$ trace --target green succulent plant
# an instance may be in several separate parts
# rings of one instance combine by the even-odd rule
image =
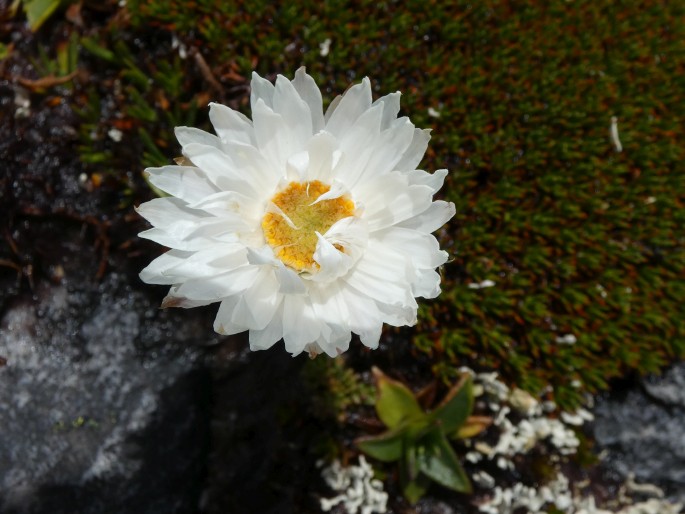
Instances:
[[[373,372],[376,378],[378,395],[375,406],[378,416],[388,429],[380,435],[357,438],[356,444],[365,454],[384,462],[399,461],[401,483],[405,497],[412,503],[417,502],[426,491],[432,480],[447,488],[464,493],[472,493],[472,486],[448,439],[462,436],[464,428],[472,424],[469,419],[473,406],[473,390],[471,377],[465,374],[450,390],[444,399],[434,410],[427,412],[422,408],[415,394],[403,384],[387,376],[375,366]],[[481,426],[477,421],[473,426]],[[466,430],[470,435],[474,430]]]

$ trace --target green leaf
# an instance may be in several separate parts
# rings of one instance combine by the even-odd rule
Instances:
[[[0,60],[2,60],[8,57],[11,53],[12,49],[12,45],[6,45],[2,43],[0,43]]]
[[[465,423],[472,410],[474,399],[473,393],[472,380],[469,375],[464,375],[460,381],[452,387],[445,398],[437,408],[433,411],[432,415],[434,419],[442,424],[442,430],[446,433],[454,433]]]
[[[400,479],[405,497],[413,504],[425,493],[428,484],[424,481],[419,481],[420,475],[417,458],[417,448],[413,442],[405,441],[404,449],[400,463]]]
[[[419,476],[416,480],[410,481],[405,484],[403,488],[403,493],[405,497],[411,504],[415,504],[425,493],[428,489],[429,483],[423,476]]]
[[[472,493],[472,487],[467,476],[445,436],[440,430],[434,430],[423,438],[417,449],[416,458],[420,471],[433,480],[446,487],[461,493]]]
[[[109,62],[113,62],[117,59],[115,53],[108,49],[102,46],[98,43],[92,38],[88,37],[81,38],[81,44],[83,48],[95,56],[105,60]]]
[[[373,371],[377,382],[378,396],[376,403],[376,410],[379,417],[385,425],[392,429],[399,426],[402,421],[408,419],[426,417],[412,392],[403,384],[388,377],[374,366]]]
[[[32,31],[37,31],[40,27],[60,5],[61,0],[24,0],[24,10],[26,14],[28,23]]]
[[[402,426],[393,430],[385,432],[377,436],[371,436],[358,438],[355,443],[363,452],[372,457],[384,462],[390,462],[398,460],[402,457],[404,427]]]

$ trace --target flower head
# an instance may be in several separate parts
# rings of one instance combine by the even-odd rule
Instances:
[[[141,272],[143,282],[172,286],[162,307],[191,307],[221,302],[213,328],[222,335],[248,331],[251,350],[267,349],[282,338],[288,351],[294,355],[306,350],[312,355],[324,352],[332,357],[346,350],[354,331],[366,346],[377,348],[383,323],[400,326],[416,323],[417,297],[433,298],[440,293],[438,268],[448,257],[431,234],[454,215],[454,204],[432,200],[447,175],[446,169],[431,174],[416,169],[427,147],[430,131],[418,129],[405,117],[397,118],[400,93],[392,93],[373,102],[368,78],[335,99],[324,114],[321,94],[313,79],[301,67],[292,81],[278,75],[275,85],[253,73],[251,102],[253,120],[221,104],[210,104],[210,116],[216,135],[185,126],[175,129],[187,164],[146,169],[150,183],[171,195],[141,204],[137,211],[154,226],[139,235],[171,248]]]

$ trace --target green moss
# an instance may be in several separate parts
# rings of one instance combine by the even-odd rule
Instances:
[[[307,362],[302,371],[303,378],[312,394],[313,412],[322,417],[333,417],[343,421],[345,414],[353,407],[374,405],[375,390],[372,385],[363,381],[350,367],[346,366],[344,356],[334,359],[318,358]]]
[[[444,292],[438,300],[423,305],[415,345],[433,356],[437,373],[449,379],[461,363],[496,369],[524,388],[535,390],[553,383],[558,403],[569,408],[578,402],[584,389],[595,391],[628,370],[654,371],[685,352],[683,225],[685,221],[685,159],[682,55],[685,51],[685,6],[677,2],[612,3],[591,1],[555,2],[546,7],[535,1],[483,2],[451,1],[370,2],[307,1],[276,6],[267,1],[218,3],[207,0],[128,0],[128,10],[134,27],[166,30],[201,50],[218,79],[227,86],[254,69],[270,77],[278,71],[290,76],[303,63],[322,85],[328,102],[352,81],[369,74],[378,95],[401,89],[404,110],[418,126],[434,126],[433,141],[423,165],[427,170],[446,166],[452,171],[443,194],[457,205],[457,216],[439,235],[454,258],[443,270]],[[616,116],[623,152],[617,152],[608,134],[612,116]],[[492,288],[470,289],[467,285],[489,279],[497,283]],[[569,346],[555,342],[567,333],[578,340]],[[330,54],[321,56],[319,45],[330,38]],[[428,116],[429,106],[441,113],[438,119]]]

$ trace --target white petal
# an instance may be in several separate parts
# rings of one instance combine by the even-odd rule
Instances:
[[[407,305],[413,302],[410,281],[412,277],[411,272],[404,257],[386,249],[382,244],[371,239],[364,254],[356,264],[354,268],[344,279],[348,285],[354,288],[359,292],[381,303]]]
[[[431,174],[421,170],[413,170],[408,172],[409,183],[415,185],[425,185],[431,188],[435,193],[441,188],[448,173],[446,169],[440,169]]]
[[[351,129],[340,137],[340,147],[343,156],[334,176],[352,188],[355,186],[366,168],[369,161],[376,150],[376,142],[380,135],[383,106],[377,105],[364,112],[356,121]]]
[[[250,330],[249,339],[250,349],[254,351],[257,350],[264,350],[271,347],[283,337],[283,305],[281,303],[268,325],[262,330]]]
[[[259,149],[266,159],[270,166],[274,168],[276,172],[282,174],[285,170],[285,165],[289,156],[303,150],[303,147],[296,146],[293,142],[289,128],[280,114],[276,113],[260,99],[253,107],[253,120],[257,144]]]
[[[302,182],[307,180],[309,165],[309,154],[306,150],[292,155],[287,160],[286,167],[288,180],[291,181]]]
[[[183,296],[178,294],[178,286],[171,287],[167,295],[163,300],[161,306],[162,309],[171,308],[191,308],[203,306],[213,303],[213,300],[191,300]]]
[[[338,95],[331,101],[327,109],[324,114],[324,122],[326,125],[330,119],[339,105],[344,95]]]
[[[412,296],[410,304],[406,305],[401,305],[379,304],[379,308],[383,316],[383,321],[389,325],[398,327],[405,326],[412,326],[416,324],[417,320],[417,312],[418,306]]]
[[[166,228],[179,223],[192,223],[197,222],[210,216],[201,210],[192,209],[187,206],[186,202],[180,199],[171,197],[156,198],[140,205],[136,208],[137,212],[154,226],[160,228]]]
[[[213,245],[213,241],[209,239],[205,239],[183,240],[172,236],[162,229],[153,228],[138,234],[139,237],[150,240],[166,247],[186,251],[195,251],[203,249]]]
[[[382,330],[382,316],[377,306],[375,301],[350,287],[345,286],[340,289],[341,296],[346,303],[350,326],[351,330],[359,335],[363,344],[370,348],[374,349],[378,347],[380,337]]]
[[[256,266],[267,266],[275,272],[275,276],[279,285],[279,293],[289,295],[301,295],[306,293],[306,287],[303,281],[297,273],[290,268],[286,267],[283,262],[276,258],[272,250],[267,244],[260,248],[247,248],[247,255],[248,262]]]
[[[244,248],[239,244],[215,244],[197,252],[188,252],[176,250],[172,250],[154,260],[140,273],[140,277],[144,282],[154,284],[179,284],[189,279],[214,276],[247,263]]]
[[[441,276],[435,270],[429,269],[424,269],[420,270],[417,270],[417,276],[413,283],[413,295],[429,299],[437,297],[441,292],[440,285]]]
[[[289,295],[284,297],[283,322],[283,337],[286,350],[294,356],[302,352],[306,344],[316,341],[320,335],[321,329],[321,322],[317,320],[307,296],[301,295]]]
[[[224,146],[234,164],[237,175],[241,178],[249,181],[254,184],[254,188],[258,190],[261,198],[270,196],[282,177],[281,170],[275,169],[259,151],[258,149],[252,146],[236,142],[229,142]]]
[[[275,269],[276,275],[280,285],[279,292],[286,295],[304,295],[306,292],[306,287],[302,279],[298,275],[298,274],[291,269],[283,265],[283,263],[279,261],[279,265]]]
[[[203,171],[207,176],[220,190],[229,191],[236,191],[247,196],[254,198],[260,198],[263,194],[250,178],[241,170],[237,168],[234,161],[222,150],[211,146],[195,143],[191,143],[183,148],[184,155]]]
[[[212,146],[219,149],[221,148],[221,140],[216,136],[199,129],[191,127],[180,126],[175,128],[175,136],[183,148],[189,144],[195,143]]]
[[[216,332],[223,335],[231,335],[248,330],[248,327],[241,323],[235,321],[233,315],[240,300],[240,296],[231,296],[231,297],[224,299],[220,304],[214,323],[213,327]]]
[[[219,218],[210,215],[201,210],[189,208],[182,200],[171,197],[154,199],[141,205],[136,209],[139,213],[157,228],[164,232],[173,240],[187,240],[191,238],[212,237],[218,234],[250,229],[245,220],[238,215],[225,215]],[[190,249],[178,246],[178,249]]]
[[[274,85],[269,81],[261,77],[255,72],[252,73],[251,88],[251,96],[250,94],[251,105],[253,110],[258,101],[261,100],[269,107],[273,107]]]
[[[207,278],[219,275],[227,271],[241,267],[247,264],[246,252],[244,247],[240,244],[232,243],[234,244],[217,244],[199,251],[172,266],[170,266],[164,271],[163,275],[170,278],[175,281],[169,283],[179,284],[189,280]]]
[[[203,198],[212,194],[218,192],[218,188],[212,184],[205,174],[198,168],[190,166],[165,166],[157,168],[147,168],[145,172],[150,183],[161,190],[173,196],[190,203],[196,202]]]
[[[382,243],[395,252],[404,254],[411,260],[414,267],[425,269],[434,269],[447,261],[448,256],[447,252],[440,250],[438,241],[433,235],[405,228],[393,226],[387,229],[375,233],[374,238]]]
[[[177,250],[170,250],[152,261],[148,266],[141,271],[139,275],[142,281],[149,284],[164,284],[171,285],[178,282],[165,276],[165,272],[170,268],[182,262],[193,254],[193,252],[189,252]]]
[[[316,354],[325,353],[330,357],[334,358],[338,356],[349,349],[349,344],[351,340],[351,332],[340,327],[336,326],[324,326],[320,336],[312,347]],[[305,350],[311,352],[310,348],[306,346]]]
[[[398,169],[398,164],[400,157],[405,151],[411,142],[414,130],[414,125],[405,118],[396,121],[392,127],[382,132],[373,145],[374,150],[369,160],[366,164],[363,174],[366,177],[380,175],[393,170]]]
[[[282,298],[277,291],[278,286],[271,270],[262,269],[256,276],[252,285],[242,294],[233,296],[222,301],[215,323],[215,330],[220,333],[234,333],[246,330],[264,330],[271,321],[281,302]]]
[[[313,135],[311,112],[308,105],[300,96],[290,81],[281,75],[279,75],[276,80],[275,91],[273,99],[273,108],[275,112],[281,115],[291,137],[292,144],[297,148],[304,148],[307,142]]]
[[[313,202],[310,205],[316,204],[322,201],[335,199],[349,193],[349,191],[346,185],[336,179],[330,184],[330,190],[322,194]]]
[[[178,288],[178,293],[192,300],[210,300],[217,301],[242,292],[252,284],[259,270],[259,267],[247,265],[213,277],[191,280],[187,281]]]
[[[381,124],[381,130],[384,130],[389,127],[396,119],[400,108],[400,101],[401,93],[398,91],[384,96],[375,101],[372,105],[383,104],[383,114]]]
[[[397,172],[360,183],[354,191],[356,197],[364,204],[365,208],[363,217],[367,221],[370,232],[382,229],[416,216],[430,207],[432,200],[433,192],[428,186],[414,185],[409,185],[406,177]]]
[[[333,169],[335,165],[335,153],[338,148],[338,143],[336,138],[327,132],[321,132],[311,138],[307,145],[308,163],[306,178],[308,181],[319,180],[326,183],[331,183],[332,179]]]
[[[368,78],[364,78],[361,84],[358,84],[352,87],[345,93],[332,114],[326,123],[325,129],[329,132],[336,136],[340,136],[344,134],[364,112],[370,108],[372,99],[370,82]]]
[[[231,219],[237,218],[249,226],[258,225],[263,214],[263,206],[253,199],[234,191],[224,191],[209,195],[197,202],[189,205],[190,208],[199,209],[221,218],[227,217]]]
[[[314,260],[320,265],[320,269],[315,273],[310,276],[311,280],[318,282],[330,282],[346,274],[353,265],[355,261],[352,257],[338,250],[320,234],[316,232],[318,240],[315,251],[313,255]]]
[[[279,293],[279,284],[272,270],[264,268],[261,269],[252,286],[245,291],[243,298],[246,306],[250,313],[250,317],[253,322],[248,326],[252,330],[263,330],[271,321],[283,300],[283,295]]]
[[[146,210],[144,216],[156,225],[156,228],[166,233],[170,238],[181,241],[196,238],[202,238],[213,237],[220,234],[231,233],[238,231],[250,230],[244,219],[237,215],[225,215],[221,217],[216,217],[212,216],[192,218],[188,216],[171,221],[153,216],[149,210]]]
[[[252,122],[251,120],[241,113],[221,104],[215,103],[209,103],[210,109],[209,114],[210,120],[219,138],[225,143],[231,141],[252,145],[256,144]]]
[[[277,266],[279,261],[274,255],[273,250],[267,245],[262,246],[264,247],[258,248],[247,248],[247,258],[249,263],[255,265],[262,265],[269,264],[267,265]]]
[[[318,349],[334,357],[347,350],[351,339],[351,333],[349,325],[349,312],[344,299],[340,292],[340,287],[336,282],[317,287],[313,286],[309,290],[312,307],[316,318],[322,322],[320,336],[316,342]]]
[[[417,167],[424,155],[431,137],[430,135],[431,131],[430,129],[415,129],[411,142],[399,161],[395,166],[395,170],[406,171],[414,170]]]
[[[311,116],[313,133],[315,134],[322,130],[324,126],[324,121],[322,103],[322,98],[320,90],[311,76],[307,74],[305,68],[301,67],[296,71],[294,79],[292,83],[302,99],[306,102],[309,107]]]
[[[432,203],[428,209],[417,215],[401,222],[398,226],[415,230],[426,233],[431,233],[441,227],[455,215],[456,211],[454,204],[439,200]]]
[[[345,253],[353,257],[354,261],[362,254],[368,243],[368,231],[366,223],[362,218],[353,217],[344,218],[333,224],[323,236],[329,243],[342,245]]]

